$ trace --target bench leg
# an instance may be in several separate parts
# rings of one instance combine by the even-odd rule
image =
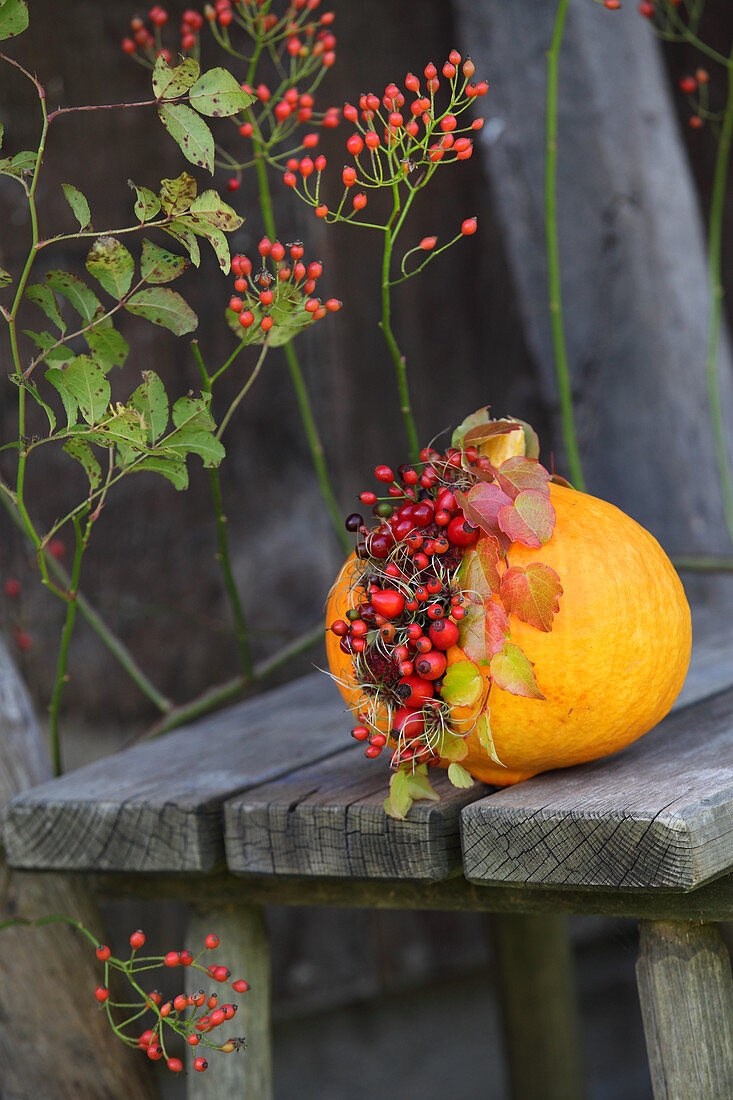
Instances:
[[[640,952],[636,970],[650,1069],[655,1100],[719,1100],[723,1097],[733,1097],[733,986],[730,957],[716,925],[681,921],[640,921]]]
[[[492,919],[512,1095],[513,1100],[580,1100],[585,1094],[580,1052],[578,1017],[566,918],[553,915],[494,914]]]
[[[231,1036],[245,1036],[248,1048],[243,1052],[221,1053],[200,1047],[187,1049],[187,1094],[190,1100],[219,1100],[223,1097],[246,1100],[272,1100],[272,1071],[269,946],[262,911],[259,906],[240,906],[235,908],[209,908],[205,911],[191,910],[186,945],[195,955],[200,952],[207,933],[214,932],[220,937],[221,947],[211,954],[212,963],[223,962],[232,970],[232,979],[245,978],[252,988],[244,994],[236,994],[229,985],[203,981],[200,971],[185,970],[192,991],[199,988],[216,989],[220,1003],[232,1002],[238,1005],[238,1012],[230,1024],[221,1026],[215,1033],[222,1043]],[[202,1074],[193,1070],[193,1058],[202,1053],[209,1063],[209,1070]]]

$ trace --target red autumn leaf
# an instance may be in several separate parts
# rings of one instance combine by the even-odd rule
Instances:
[[[509,617],[507,611],[497,602],[491,599],[485,601],[484,610],[485,614],[484,637],[486,654],[489,661],[496,654],[501,652],[509,634]]]
[[[555,511],[547,495],[537,490],[527,490],[519,493],[513,504],[500,508],[497,518],[499,527],[513,542],[517,541],[532,548],[538,548],[551,537],[555,521]]]
[[[480,564],[483,575],[491,592],[498,593],[501,582],[498,566],[500,559],[500,552],[498,544],[494,537],[486,536],[479,539],[475,546],[475,550]]]
[[[511,505],[511,498],[495,484],[487,484],[482,482],[472,487],[468,494],[458,491],[454,494],[457,503],[469,522],[490,534],[498,534],[497,516],[500,509],[507,505]]]
[[[550,473],[535,459],[520,456],[516,456],[508,459],[501,465],[497,473],[499,485],[510,497],[515,498],[521,491],[530,490],[537,490],[549,496],[549,487]]]
[[[529,660],[520,648],[510,641],[506,641],[501,652],[496,654],[490,661],[490,671],[497,687],[508,691],[512,694],[530,698],[545,699],[544,695],[540,692],[535,679],[533,663]]]
[[[498,435],[508,434],[515,431],[522,431],[522,425],[516,422],[501,419],[503,420],[494,420],[487,423],[478,425],[472,428],[463,436],[462,445],[464,449],[469,446],[475,446],[485,441]]]
[[[507,612],[513,613],[524,622],[546,632],[551,631],[554,614],[559,610],[559,598],[564,592],[558,575],[555,570],[543,563],[535,562],[523,569],[518,567],[510,567],[504,574],[501,584],[501,598]]]
[[[470,603],[466,609],[466,613],[459,625],[459,645],[470,660],[477,663],[487,663],[491,656],[487,653],[484,620],[484,611],[483,600],[477,600]]]

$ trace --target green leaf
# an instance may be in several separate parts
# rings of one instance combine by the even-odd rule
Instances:
[[[76,436],[67,440],[63,446],[63,451],[68,454],[82,465],[88,477],[91,494],[102,481],[101,467],[89,445],[83,438]]]
[[[178,336],[192,331],[197,327],[198,319],[195,313],[180,295],[170,289],[157,287],[149,287],[137,292],[125,302],[125,308],[131,313],[145,318],[153,323],[169,329]]]
[[[89,433],[89,438],[96,444],[106,447],[117,446],[117,465],[123,469],[147,450],[147,431],[142,421],[142,417],[138,410],[120,405],[95,426],[94,432]]]
[[[69,184],[62,184],[62,188],[67,201],[79,223],[80,230],[84,230],[91,226],[91,215],[88,202],[84,195],[75,187]]]
[[[403,821],[411,806],[413,801],[409,790],[407,773],[399,767],[391,776],[388,802],[389,808],[388,815]]]
[[[554,614],[559,611],[559,598],[563,593],[563,588],[558,575],[555,570],[543,563],[535,562],[523,569],[519,567],[511,567],[503,575],[501,589],[501,599],[507,611],[516,615],[521,620],[545,632],[551,632]]]
[[[152,83],[153,93],[156,99],[172,99],[185,95],[199,77],[200,68],[198,61],[191,57],[183,59],[181,63],[174,67],[170,67],[161,53],[156,60],[152,76]]]
[[[0,124],[0,147],[2,146],[2,142],[4,137],[4,126],[1,121]]]
[[[210,431],[214,429],[216,425],[210,411],[211,395],[205,397],[197,398],[185,396],[178,399],[175,403],[172,410],[172,419],[175,427],[187,427],[199,430]]]
[[[462,706],[473,706],[480,698],[484,689],[484,680],[476,664],[470,660],[456,662],[449,667],[444,677],[441,692],[442,697],[451,705]]]
[[[157,374],[152,371],[144,371],[142,375],[143,381],[130,397],[129,404],[141,413],[145,425],[148,430],[148,441],[151,445],[156,442],[166,429],[168,422],[168,398],[163,383]]]
[[[1,267],[0,268],[0,288],[8,285],[13,282],[13,277],[10,272]]]
[[[230,253],[228,241],[222,231],[192,217],[185,215],[186,223],[194,233],[207,239],[212,246],[217,257],[221,270],[227,275],[230,270]]]
[[[25,379],[23,384],[27,390],[36,402],[45,412],[48,418],[50,427],[50,432],[52,435],[56,427],[56,415],[50,406],[41,398],[33,378]]]
[[[158,246],[148,239],[143,239],[140,265],[142,278],[147,282],[153,284],[160,284],[172,281],[181,275],[191,265],[185,257],[173,254]]]
[[[61,271],[49,271],[46,275],[46,282],[49,287],[66,298],[87,323],[104,315],[105,311],[103,306],[92,290],[81,279],[67,272]],[[107,317],[101,324],[110,325],[111,321]]]
[[[452,761],[456,762],[465,758],[468,754],[468,746],[464,738],[458,734],[447,730],[443,735],[439,752],[441,760],[450,762]]]
[[[129,346],[121,334],[115,329],[111,327],[95,327],[85,332],[84,337],[94,358],[98,361],[103,368],[110,369],[115,366],[123,367],[129,353]]]
[[[189,102],[200,113],[210,117],[229,117],[245,109],[257,99],[253,94],[245,92],[232,74],[223,68],[214,68],[201,75],[189,92]]]
[[[507,766],[500,759],[497,753],[490,726],[489,716],[488,712],[484,712],[477,720],[475,730],[478,741],[493,761],[503,767]]]
[[[179,458],[159,456],[152,456],[137,463],[134,468],[134,472],[145,471],[155,472],[167,478],[177,490],[185,490],[188,486],[188,475],[185,462]]]
[[[97,239],[87,255],[86,268],[90,273],[113,298],[120,301],[129,290],[134,270],[134,262],[130,253],[122,243],[112,237],[105,236]]]
[[[37,152],[30,150],[23,150],[10,157],[0,159],[0,173],[14,177],[21,180],[25,177],[32,175],[35,170],[37,158]]]
[[[447,772],[449,780],[454,787],[461,788],[469,788],[473,786],[474,781],[469,772],[458,763],[454,762],[449,765]]]
[[[180,176],[174,179],[165,179],[161,180],[160,203],[164,213],[173,217],[182,213],[189,209],[197,194],[197,182],[190,174],[183,172]]]
[[[74,357],[64,373],[64,377],[66,389],[77,402],[83,416],[92,425],[104,415],[111,397],[111,390],[103,369],[96,361],[85,355]]]
[[[161,103],[158,108],[159,119],[181,150],[186,159],[198,167],[205,168],[213,175],[214,165],[214,138],[208,126],[199,115],[189,107],[179,103]]]
[[[429,779],[427,765],[423,764],[416,767],[415,772],[407,771],[408,783],[408,787],[413,800],[427,799],[433,801],[439,801],[440,797],[434,790]]]
[[[493,599],[484,599],[479,602],[471,603],[459,625],[459,644],[470,660],[480,663],[488,663],[496,652],[500,652],[509,633],[509,618],[506,610]]]
[[[66,326],[61,316],[56,299],[52,291],[48,286],[40,284],[32,284],[27,287],[25,291],[25,296],[32,302],[40,307],[48,318],[57,326],[62,334],[66,332]]]
[[[529,660],[520,648],[508,640],[501,651],[492,658],[490,665],[490,671],[497,687],[508,691],[512,694],[529,698],[544,699],[545,697],[540,691],[536,682],[533,663]]]
[[[547,493],[532,489],[519,493],[512,505],[505,506],[499,509],[497,517],[499,527],[513,542],[517,541],[532,548],[538,548],[549,540],[554,529],[555,511]]]
[[[24,334],[30,338],[43,353],[42,357],[49,365],[60,367],[69,363],[74,357],[74,352],[64,345],[58,345],[55,337],[45,330],[41,332],[35,332],[31,330],[24,330]]]
[[[78,416],[78,404],[66,384],[66,371],[54,366],[49,368],[45,373],[46,380],[56,389],[60,396],[67,416],[67,427],[71,428],[76,424]]]
[[[216,190],[209,189],[196,198],[190,205],[189,213],[196,216],[197,220],[206,222],[217,228],[229,233],[241,227],[244,219],[238,215],[234,209],[222,199]]]
[[[12,38],[18,35],[27,28],[29,21],[28,7],[24,0],[0,0],[0,40]]]
[[[200,264],[200,248],[196,236],[188,226],[182,221],[177,220],[172,222],[165,228],[165,232],[169,233],[175,240],[184,245],[188,251],[192,264],[197,268]]]
[[[134,213],[142,224],[154,218],[161,208],[161,202],[157,195],[151,190],[145,187],[138,187],[132,180],[128,180],[128,185],[135,190],[137,198],[134,207]]]
[[[204,467],[215,467],[219,465],[225,456],[225,450],[221,442],[210,431],[198,430],[186,427],[182,427],[172,432],[163,442],[166,450],[179,453],[182,457],[191,451],[197,454],[202,458]]]

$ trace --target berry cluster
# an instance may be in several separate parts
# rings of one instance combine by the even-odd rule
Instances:
[[[167,62],[171,65],[172,55],[170,50],[162,48],[161,31],[170,18],[168,12],[159,5],[154,5],[147,14],[152,30],[148,29],[144,19],[138,16],[131,19],[130,26],[132,35],[124,38],[121,45],[124,52],[152,64],[158,55],[162,54]],[[204,18],[197,10],[189,9],[182,14],[180,28],[180,44],[178,53],[198,53],[199,33],[204,23]]]
[[[236,317],[234,323],[244,330],[246,343],[261,342],[274,326],[280,326],[289,337],[306,325],[340,309],[342,304],[338,299],[330,298],[323,302],[313,295],[323,269],[320,261],[303,262],[304,249],[301,241],[286,245],[265,237],[258,244],[260,267],[253,273],[252,263],[246,255],[238,254],[232,258],[231,267],[235,276],[234,293],[229,302],[229,309]]]
[[[367,527],[361,514],[354,513],[346,519],[346,528],[358,535],[356,554],[358,569],[353,591],[354,605],[345,617],[329,624],[343,651],[351,656],[365,706],[352,737],[367,742],[366,756],[378,757],[389,740],[380,720],[386,711],[394,747],[392,766],[405,762],[437,764],[450,734],[449,708],[439,694],[447,665],[446,652],[459,641],[459,624],[466,614],[466,601],[456,579],[465,551],[477,542],[482,531],[468,522],[456,499],[456,491],[468,491],[477,481],[475,471],[485,463],[474,447],[463,450],[452,448],[441,454],[430,448],[422,449],[420,466],[400,466],[396,479],[391,468],[380,464],[373,473],[386,489],[386,497],[367,490],[360,495],[361,503],[372,507],[378,525]]]
[[[424,68],[425,88],[413,73],[406,74],[403,87],[412,97],[408,107],[405,93],[394,82],[387,85],[381,98],[374,93],[362,94],[356,106],[347,102],[343,109],[344,118],[356,127],[345,143],[347,152],[355,161],[342,169],[343,194],[337,209],[331,211],[321,196],[321,174],[326,165],[325,157],[314,163],[308,156],[288,159],[284,182],[315,208],[317,216],[331,220],[352,220],[367,204],[367,190],[393,186],[406,181],[417,168],[426,169],[419,185],[423,186],[438,164],[468,159],[473,153],[472,134],[483,126],[484,118],[460,119],[476,99],[488,93],[488,85],[484,81],[473,83],[474,63],[453,50],[442,67],[442,76],[448,89],[448,103],[442,110],[437,107],[436,96],[442,86],[436,65],[430,63]]]
[[[105,966],[104,984],[95,989],[95,998],[105,1009],[115,1034],[127,1045],[144,1051],[153,1062],[165,1059],[169,1070],[175,1073],[183,1071],[183,1063],[180,1057],[168,1054],[165,1029],[169,1027],[168,1041],[174,1034],[181,1037],[190,1047],[197,1047],[202,1043],[211,1049],[227,1053],[245,1048],[245,1040],[241,1037],[230,1038],[221,1043],[206,1037],[215,1029],[232,1020],[238,1005],[229,1003],[219,1005],[218,994],[201,989],[192,994],[180,993],[164,1001],[163,996],[158,989],[145,993],[136,980],[137,973],[161,966],[168,968],[191,967],[202,971],[211,980],[222,983],[229,981],[230,971],[222,965],[203,966],[198,962],[202,954],[219,946],[219,937],[214,934],[206,936],[203,951],[195,957],[188,951],[171,951],[161,957],[142,957],[136,954],[145,945],[146,937],[142,930],[136,930],[130,937],[131,955],[126,961],[114,957],[109,946],[102,944],[96,948],[96,956]],[[110,970],[119,971],[125,976],[137,1000],[118,1004],[110,999]],[[136,1038],[126,1033],[126,1029],[148,1012],[153,1013],[155,1020]],[[244,994],[250,987],[243,978],[230,983],[235,992]],[[193,1064],[197,1072],[204,1072],[209,1067],[206,1058],[197,1055]],[[112,1008],[130,1013],[124,1021],[118,1022],[112,1018]]]

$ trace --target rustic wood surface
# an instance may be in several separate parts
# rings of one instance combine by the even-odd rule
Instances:
[[[354,745],[313,766],[294,771],[270,784],[243,792],[225,805],[225,841],[228,867],[235,872],[266,874],[345,876],[354,879],[442,879],[461,870],[459,819],[461,809],[488,788],[478,786],[460,790],[453,788],[442,771],[431,772],[431,781],[441,797],[440,802],[422,801],[414,805],[405,821],[397,821],[387,816],[383,808],[389,776],[384,766],[364,758],[363,746]]]
[[[250,905],[419,910],[541,914],[548,913],[652,919],[733,921],[733,875],[724,876],[693,891],[621,891],[613,889],[564,889],[556,887],[518,887],[500,884],[469,883],[461,876],[436,882],[410,882],[286,876],[240,876],[224,872],[207,875],[89,874],[83,876],[103,898],[124,897],[158,900],[169,899],[189,904],[194,897],[198,906]]]
[[[322,674],[313,674],[283,688],[230,709],[152,743],[140,745],[37,787],[32,793],[14,801],[8,809],[4,836],[9,862],[14,866],[63,870],[193,871],[210,869],[224,860],[221,803],[238,791],[270,780],[301,764],[313,762],[341,746],[349,726],[345,708],[332,684]]]
[[[718,1100],[733,1096],[733,986],[730,955],[715,925],[674,922],[644,922],[640,925],[640,953],[637,965],[637,977],[655,1100]]]
[[[618,755],[570,769],[549,773],[491,795],[463,810],[464,870],[469,881],[501,881],[539,885],[689,889],[729,870],[733,861],[733,689],[672,713],[652,732]]]
[[[493,919],[496,961],[513,1100],[584,1100],[586,1093],[581,1056],[580,1030],[571,951],[566,918],[556,915],[496,914]]]
[[[221,1026],[208,1037],[221,1046],[229,1037],[244,1037],[247,1044],[246,1050],[226,1054],[208,1050],[202,1045],[187,1048],[187,1097],[191,1100],[218,1100],[223,1097],[240,1097],[255,1100],[272,1100],[272,1054],[270,972],[268,937],[262,910],[260,906],[216,907],[192,907],[186,939],[186,947],[198,956],[208,933],[215,932],[220,938],[220,948],[205,953],[206,965],[225,965],[232,970],[231,980],[243,978],[250,983],[250,990],[242,994],[235,993],[228,985],[218,986],[219,1004],[232,1003],[237,1005],[237,1012],[231,1022]],[[212,986],[198,971],[186,969],[187,993]],[[193,1059],[201,1054],[208,1059],[210,1071],[200,1074],[193,1070]]]

